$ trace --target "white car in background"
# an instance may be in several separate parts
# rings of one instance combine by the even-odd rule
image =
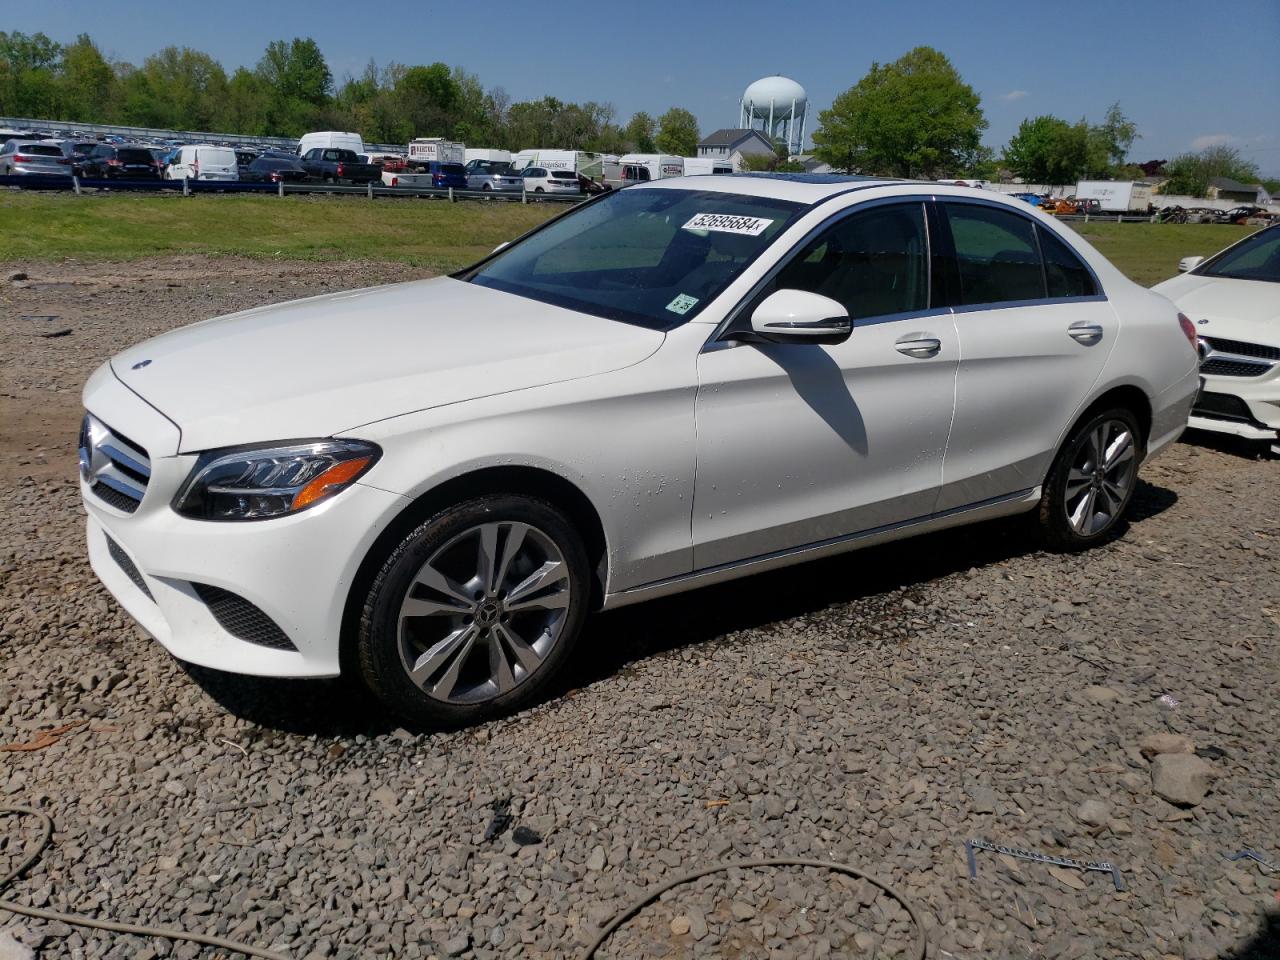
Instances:
[[[164,171],[164,178],[170,180],[225,181],[239,181],[238,161],[235,150],[229,147],[206,145],[183,145],[177,152]]]
[[[581,189],[576,172],[572,170],[552,169],[537,166],[525,168],[521,173],[524,190],[531,193],[551,193],[580,194]]]
[[[1209,258],[1187,257],[1178,265],[1182,273],[1152,288],[1172,300],[1195,324],[1204,386],[1190,417],[1191,427],[1235,435],[1266,444],[1273,453],[1280,454],[1280,224],[1257,232]]]
[[[1017,200],[934,184],[860,178],[752,175],[666,179],[605,194],[549,221],[470,268],[445,277],[266,306],[184,328],[124,350],[87,382],[79,461],[90,559],[99,577],[142,626],[180,659],[223,670],[270,676],[358,675],[390,708],[425,723],[463,723],[525,705],[544,695],[571,655],[589,613],[882,542],[990,518],[1032,511],[1053,548],[1084,549],[1114,534],[1134,493],[1139,465],[1179,437],[1199,385],[1193,331],[1167,300],[1130,282],[1075,233]]]

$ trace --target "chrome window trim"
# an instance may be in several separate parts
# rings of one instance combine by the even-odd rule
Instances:
[[[930,228],[927,206],[936,196],[932,194],[912,194],[880,198],[848,205],[834,212],[812,227],[787,250],[779,260],[739,300],[714,329],[704,345],[702,352],[739,346],[738,341],[727,341],[722,338],[746,308],[775,277],[780,271],[790,264],[809,243],[841,221],[858,213],[884,206],[920,204],[923,209],[926,244],[926,285],[931,303],[924,310],[861,318],[851,317],[853,328],[914,318],[941,315],[949,312],[949,306],[933,304],[933,239]],[[814,210],[826,201],[872,187],[863,186],[833,195],[813,205]],[[882,182],[871,186],[885,186]]]
[[[1017,306],[1034,306],[1048,303],[1104,301],[1108,300],[1105,289],[1092,266],[1075,248],[1071,240],[1054,229],[1053,231],[1076,257],[1089,273],[1099,294],[1081,297],[1049,297],[1012,301],[995,301],[991,303],[954,305],[954,313],[971,312],[976,309],[1002,309]],[[994,202],[982,197],[960,196],[935,197],[934,201],[940,208],[939,212],[942,217],[946,217],[945,205],[951,203],[974,205],[1002,210],[1031,223],[1040,259],[1042,276],[1045,276],[1045,289],[1047,295],[1047,277],[1037,228],[1051,229],[1039,220],[1007,204]],[[951,251],[955,255],[954,237],[952,238]]]

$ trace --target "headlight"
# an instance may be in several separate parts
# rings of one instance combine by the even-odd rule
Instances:
[[[376,462],[382,451],[374,444],[352,440],[324,440],[278,447],[211,451],[202,454],[172,504],[177,513],[197,519],[220,521],[265,519],[298,512],[335,495],[357,480]]]

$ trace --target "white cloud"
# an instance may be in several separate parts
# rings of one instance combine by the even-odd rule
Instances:
[[[1193,150],[1198,151],[1203,150],[1209,147],[1223,145],[1232,145],[1240,142],[1241,138],[1225,133],[1210,134],[1202,135],[1191,141],[1191,146]]]
[[[1016,89],[1001,95],[1000,99],[1009,102],[1020,100],[1028,96],[1029,95],[1028,91]]]

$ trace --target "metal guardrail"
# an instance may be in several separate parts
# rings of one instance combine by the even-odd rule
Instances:
[[[67,176],[26,174],[20,175],[0,176],[0,187],[47,191],[72,191],[78,194],[85,190],[101,190],[144,193],[179,192],[185,195],[204,193],[274,194],[278,196],[320,194],[365,196],[369,198],[419,198],[452,201],[483,201],[529,203],[580,203],[587,199],[586,194],[570,195],[507,191],[485,191],[404,186],[393,187],[382,184],[349,185],[317,183],[265,183],[234,181],[137,179],[85,179]]]

